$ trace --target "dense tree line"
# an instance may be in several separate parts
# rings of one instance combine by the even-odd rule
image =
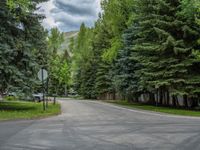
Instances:
[[[68,53],[67,46],[63,53],[59,54],[59,52],[58,52],[62,45],[65,41],[64,39],[65,37],[64,33],[61,32],[57,29],[59,28],[52,28],[50,31],[48,38],[48,62],[47,68],[49,73],[49,78],[48,85],[49,91],[48,91],[50,95],[57,94],[55,95],[67,96],[70,88],[71,82],[71,59]]]
[[[194,107],[198,105],[200,96],[200,61],[199,57],[200,49],[200,25],[199,21],[200,13],[200,8],[199,1],[195,0],[108,0],[102,0],[102,12],[99,16],[94,28],[88,28],[82,23],[77,41],[73,46],[74,57],[73,61],[75,89],[86,98],[109,99],[124,99],[137,102],[140,101],[148,103],[155,104],[179,106],[182,100],[184,106],[189,107]]]
[[[47,43],[46,36],[47,38],[47,33],[41,25],[41,20],[45,17],[34,12],[37,10],[37,4],[38,4],[47,0],[1,0],[0,3],[0,95],[10,90],[17,91],[15,90],[20,90],[24,92],[28,92],[33,91],[33,87],[37,84],[36,76],[38,71],[40,67],[47,67]]]

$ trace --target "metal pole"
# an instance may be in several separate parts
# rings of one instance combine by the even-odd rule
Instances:
[[[56,103],[56,96],[54,94],[54,106]]]
[[[43,110],[45,111],[46,110],[45,103],[45,94],[44,81],[44,69],[42,69],[42,82],[43,96]]]
[[[48,91],[49,85],[48,87],[49,81],[49,77],[47,80],[47,93],[46,91],[47,95],[46,106],[46,108],[48,108]]]

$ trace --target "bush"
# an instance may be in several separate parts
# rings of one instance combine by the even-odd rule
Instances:
[[[3,98],[5,101],[17,101],[17,98],[13,96],[7,96]]]

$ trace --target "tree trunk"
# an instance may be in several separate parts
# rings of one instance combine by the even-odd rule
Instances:
[[[154,105],[155,103],[155,95],[153,93],[149,93],[149,104],[150,104]]]
[[[159,89],[157,89],[156,102],[156,106],[158,106],[159,98]]]
[[[192,103],[191,107],[193,108],[198,106],[198,100],[194,98],[191,98]]]
[[[180,107],[179,100],[178,102],[178,97],[176,95],[176,106],[179,107]]]
[[[134,99],[134,102],[138,103],[139,101],[139,97],[136,93],[136,95],[133,95]]]
[[[172,96],[172,104],[175,108],[176,106],[176,96]]]
[[[113,100],[116,100],[116,93],[117,92],[113,91]]]
[[[184,97],[184,107],[188,108],[188,98],[186,94]]]
[[[167,103],[166,96],[166,92],[163,88],[163,105],[166,105]]]
[[[67,98],[68,94],[67,89],[67,85],[65,85],[64,89],[65,87],[65,95]]]
[[[160,103],[162,106],[163,102],[163,93],[162,89],[158,90],[160,91],[160,95],[159,93],[160,99]]]
[[[170,95],[168,89],[167,92],[167,106],[171,105],[170,104],[170,101],[169,103],[170,99]]]

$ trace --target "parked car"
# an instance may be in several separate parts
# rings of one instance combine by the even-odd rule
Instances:
[[[29,94],[21,92],[10,92],[6,94],[7,99],[14,100],[28,101],[32,101],[33,99],[32,94]]]
[[[79,96],[77,92],[73,91],[72,91],[68,93],[68,97],[75,97]]]
[[[6,95],[12,97],[17,97],[17,93],[15,92],[11,92]]]
[[[34,100],[40,102],[43,100],[43,93],[34,93],[36,94],[32,94]]]

